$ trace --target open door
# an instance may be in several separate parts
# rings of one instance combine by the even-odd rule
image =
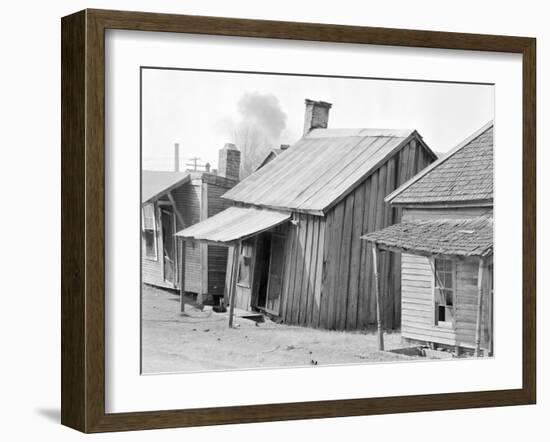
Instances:
[[[268,312],[279,316],[279,310],[282,287],[285,237],[274,233],[272,233],[271,244],[269,270],[269,274],[266,303],[265,307]]]
[[[176,279],[176,243],[174,235],[175,231],[175,219],[173,211],[171,209],[161,208],[162,241],[163,247],[163,266],[164,280],[174,285],[175,287]]]

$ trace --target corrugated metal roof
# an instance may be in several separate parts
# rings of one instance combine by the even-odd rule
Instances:
[[[290,213],[285,213],[272,210],[243,207],[231,207],[205,220],[176,233],[176,236],[198,240],[227,243],[243,239],[252,236],[284,222],[290,219]]]
[[[405,252],[413,252],[437,255],[468,256],[486,256],[493,253],[493,219],[489,217],[480,217],[469,219],[454,219],[418,220],[399,223],[378,231],[368,233],[360,238],[392,248],[397,248]]]
[[[190,172],[176,172],[158,171],[142,170],[142,204],[150,201],[154,199],[159,198],[174,188],[190,180]]]
[[[486,201],[492,203],[493,197],[493,121],[484,126],[466,139],[445,156],[436,161],[386,197],[386,201],[395,204],[435,203],[446,203],[453,202],[457,203]]]
[[[375,171],[384,160],[392,155],[412,136],[421,137],[413,130],[355,129],[315,129],[294,144],[283,154],[278,156],[226,193],[224,197],[229,199],[259,206],[316,213],[322,213],[371,173]]]

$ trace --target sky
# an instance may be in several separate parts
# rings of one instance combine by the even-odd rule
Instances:
[[[328,124],[328,128],[416,129],[431,149],[437,152],[445,153],[494,117],[494,87],[490,85],[425,82],[416,82],[400,80],[364,79],[239,73],[144,69],[142,73],[142,156],[144,169],[159,170],[174,170],[174,142],[180,145],[180,166],[183,170],[189,158],[200,157],[200,163],[210,162],[213,168],[217,167],[218,151],[226,143],[240,141],[234,134],[244,125],[258,125],[266,136],[262,137],[261,148],[277,147],[281,144],[292,144],[302,136],[304,120],[305,98],[332,102]]]

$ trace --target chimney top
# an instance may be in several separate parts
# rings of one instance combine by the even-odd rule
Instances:
[[[218,170],[218,175],[236,180],[239,180],[240,171],[241,155],[241,151],[237,149],[233,143],[226,143],[223,149],[220,149],[219,153]]]
[[[305,102],[306,106],[309,105],[313,105],[329,109],[332,107],[332,103],[327,102],[323,101],[318,101],[309,99],[305,99]]]
[[[288,144],[281,144],[280,146],[280,150],[284,150],[283,151],[289,148],[291,146]]]
[[[303,134],[305,135],[314,129],[319,128],[327,128],[328,124],[329,112],[333,104],[327,102],[321,101],[317,101],[309,99],[305,99],[305,106],[304,129]]]

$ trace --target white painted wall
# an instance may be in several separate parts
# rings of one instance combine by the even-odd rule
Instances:
[[[3,4],[1,33],[0,110],[2,153],[0,180],[3,197],[1,224],[3,235],[2,272],[2,307],[0,323],[2,356],[0,366],[1,416],[0,437],[4,440],[22,440],[40,437],[46,440],[84,440],[84,436],[59,425],[60,367],[60,279],[60,20],[61,16],[86,7],[333,23],[533,36],[538,38],[538,70],[539,172],[540,190],[550,186],[550,174],[541,173],[550,166],[548,155],[541,147],[550,145],[550,130],[542,124],[550,119],[550,86],[546,80],[550,74],[550,36],[544,2],[525,0],[521,2],[478,1],[446,2],[434,1],[412,2],[407,1],[365,2],[342,0],[337,2],[301,1],[256,2],[243,0],[133,1],[101,0],[48,1],[44,2],[21,0]],[[262,441],[360,439],[381,440],[439,440],[443,434],[447,442],[462,441],[470,435],[498,440],[522,440],[548,431],[543,418],[550,412],[549,381],[544,374],[549,368],[549,325],[539,320],[539,402],[538,406],[365,417],[133,433],[95,436],[95,440],[220,440],[229,441],[258,439]],[[550,234],[539,228],[539,312],[549,310],[550,304],[545,294],[550,288],[542,269],[548,265]],[[550,211],[539,190],[539,226],[547,225]]]

